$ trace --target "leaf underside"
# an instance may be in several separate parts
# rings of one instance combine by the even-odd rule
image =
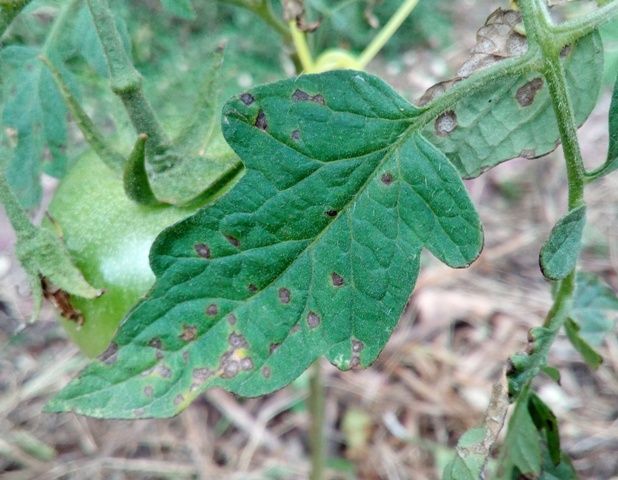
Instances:
[[[408,299],[419,271],[419,255],[424,246],[447,265],[464,268],[478,256],[483,245],[480,222],[457,172],[444,155],[422,136],[413,122],[420,112],[379,79],[361,72],[341,71],[305,76],[260,87],[234,98],[223,109],[223,132],[228,142],[244,162],[245,176],[225,197],[160,234],[151,252],[151,265],[158,279],[148,297],[129,314],[104,361],[91,364],[47,406],[50,411],[72,410],[90,416],[124,418],[171,416],[179,412],[205,389],[217,386],[244,396],[257,396],[285,386],[323,354],[340,369],[367,367],[375,360],[391,334]]]
[[[533,159],[548,154],[559,145],[560,136],[546,82],[538,72],[507,77],[504,81],[490,83],[478,92],[463,99],[450,111],[443,114],[423,130],[424,135],[449,158],[464,178],[475,178],[488,169],[510,159],[521,157]],[[603,62],[603,49],[599,33],[595,31],[577,42],[573,47],[564,50],[563,61],[576,119],[579,125],[583,124],[596,104],[602,82]],[[435,96],[438,91],[428,97]]]
[[[592,345],[599,345],[606,334],[614,329],[615,321],[618,316],[618,297],[613,289],[606,283],[598,277],[590,273],[578,272],[573,307],[571,313],[572,318],[576,321],[580,329],[578,333],[584,340]]]

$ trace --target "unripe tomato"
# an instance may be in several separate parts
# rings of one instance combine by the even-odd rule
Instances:
[[[93,153],[88,153],[79,159],[61,183],[49,208],[50,216],[60,229],[66,245],[76,264],[90,284],[105,291],[101,296],[92,300],[75,297],[70,297],[71,307],[79,313],[79,318],[61,318],[61,322],[68,333],[86,355],[95,357],[106,349],[124,316],[148,290],[154,282],[154,276],[149,266],[148,254],[155,237],[166,227],[184,218],[197,208],[181,208],[170,206],[141,206],[129,200],[124,193],[122,179],[113,172]],[[47,222],[48,228],[55,228],[52,222]]]

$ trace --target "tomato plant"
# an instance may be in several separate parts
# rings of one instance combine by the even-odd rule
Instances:
[[[46,292],[60,307],[70,334],[88,355],[107,349],[47,405],[50,412],[70,411],[101,418],[167,417],[179,413],[208,388],[219,387],[242,396],[259,396],[286,386],[313,364],[312,399],[312,477],[323,478],[322,392],[317,361],[323,356],[341,370],[367,368],[376,360],[395,327],[413,289],[424,248],[449,267],[465,268],[478,258],[484,243],[481,221],[462,181],[513,158],[540,158],[562,144],[569,193],[565,213],[552,230],[539,255],[541,272],[552,284],[554,303],[541,326],[530,330],[528,351],[511,356],[503,384],[497,384],[484,424],[465,433],[443,475],[447,480],[480,478],[506,417],[509,403],[513,403],[497,477],[574,478],[575,470],[561,448],[556,416],[534,390],[533,379],[542,372],[559,381],[559,372],[548,363],[549,350],[561,330],[593,369],[602,361],[590,338],[599,324],[611,329],[610,312],[618,307],[615,293],[598,278],[577,270],[586,218],[585,185],[617,169],[618,87],[614,91],[609,120],[610,140],[606,162],[594,171],[585,170],[576,130],[594,109],[602,83],[605,53],[598,28],[618,16],[618,1],[604,2],[590,13],[557,24],[543,0],[520,0],[492,13],[479,31],[475,47],[454,78],[435,85],[414,105],[380,78],[362,71],[419,4],[416,0],[403,1],[360,55],[331,45],[318,48],[307,40],[320,25],[311,17],[311,2],[287,0],[276,10],[269,0],[234,0],[229,2],[256,15],[278,35],[299,75],[228,93],[222,110],[218,101],[223,70],[221,50],[214,50],[193,107],[173,136],[159,119],[129,52],[126,28],[105,0],[70,1],[63,6],[41,51],[5,48],[2,59],[27,79],[25,95],[36,88],[39,102],[23,116],[15,99],[4,108],[12,154],[0,183],[1,198],[18,235],[17,253],[32,278],[35,294],[42,279]],[[127,135],[134,147],[112,145],[81,103],[69,65],[70,51],[79,51],[90,64],[103,64],[111,86],[133,127]],[[69,170],[50,207],[51,221],[45,230],[32,225],[22,207],[36,203],[37,164],[24,181],[18,160],[48,148],[54,172]],[[53,119],[69,112],[94,152],[70,165],[65,157],[66,125]],[[88,54],[78,44],[69,48],[62,32],[79,14],[96,34]],[[176,15],[193,18],[191,2],[161,2]],[[28,2],[19,1],[1,9],[5,26]]]

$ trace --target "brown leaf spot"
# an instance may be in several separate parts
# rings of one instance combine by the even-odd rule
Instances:
[[[251,370],[253,367],[253,362],[251,358],[248,357],[246,358],[241,359],[240,364],[241,369],[246,371],[247,370]]]
[[[355,339],[353,339],[352,342],[352,350],[354,353],[358,353],[362,351],[364,347],[364,343],[359,340]]]
[[[295,141],[299,141],[301,136],[300,133],[301,132],[297,129],[295,130],[293,130],[291,134],[291,138]]]
[[[191,325],[183,325],[181,335],[180,333],[179,338],[186,342],[194,341],[197,335],[197,329],[195,326]]]
[[[272,354],[280,347],[280,344],[278,343],[271,343],[269,347],[269,353]]]
[[[257,292],[258,290],[257,286],[254,284],[249,284],[247,287],[250,292],[253,293]]]
[[[393,176],[390,172],[386,172],[381,175],[381,179],[382,183],[388,186],[388,185],[392,184],[393,180]]]
[[[271,370],[270,367],[264,366],[261,371],[262,375],[266,378],[270,378],[271,374]]]
[[[155,370],[157,374],[161,376],[163,378],[170,378],[172,374],[172,372],[170,368],[162,364],[157,366]]]
[[[234,325],[237,323],[237,319],[235,315],[233,314],[229,314],[227,318],[229,325]]]
[[[242,335],[235,333],[231,333],[228,338],[228,342],[232,347],[237,348],[248,346],[247,345],[246,339]]]
[[[211,304],[206,308],[206,314],[209,316],[216,316],[218,312],[218,307],[215,303]]]
[[[160,360],[164,358],[164,355],[162,351],[157,349],[155,354],[155,358],[158,360]]]
[[[268,123],[265,114],[261,109],[258,113],[255,123],[255,126],[260,129],[266,131],[268,128]]]
[[[148,345],[153,348],[159,349],[162,347],[162,343],[160,338],[156,337],[149,341]]]
[[[144,395],[149,398],[153,396],[153,387],[149,385],[148,384],[145,388],[144,386]]]
[[[208,259],[211,255],[210,249],[207,244],[202,243],[198,243],[194,245],[194,248],[198,256]]]
[[[99,355],[98,359],[103,362],[107,364],[113,364],[117,360],[117,356],[118,346],[115,342],[111,342],[103,353]]]
[[[212,370],[208,368],[195,368],[192,372],[192,378],[197,382],[202,383],[209,379],[213,374]]]
[[[303,101],[308,101],[320,104],[320,105],[324,105],[325,101],[324,97],[320,94],[313,95],[313,96],[297,88],[292,95],[292,100],[299,102]]]
[[[291,298],[291,294],[289,289],[285,288],[280,288],[278,291],[278,295],[279,299],[282,304],[287,304],[290,302]]]
[[[355,356],[351,358],[350,363],[350,368],[352,369],[356,369],[360,367],[360,358],[357,356]]]
[[[223,366],[223,375],[221,375],[225,378],[232,378],[238,374],[239,370],[239,362],[235,360],[227,360]]]
[[[181,405],[184,401],[184,396],[180,394],[179,394],[175,397],[174,401],[174,405],[177,406]]]
[[[330,209],[325,212],[326,216],[333,218],[337,216],[338,215],[338,211],[334,209]]]
[[[563,58],[569,56],[572,50],[572,46],[571,45],[567,45],[563,47],[560,53],[560,56]]]
[[[523,107],[530,106],[533,102],[538,91],[543,87],[544,83],[543,78],[538,77],[528,82],[518,89],[516,93],[516,98],[519,104]]]
[[[446,136],[455,130],[457,126],[457,120],[455,112],[451,110],[443,113],[436,118],[435,124],[435,128],[437,135],[442,136]]]
[[[338,287],[340,287],[344,285],[344,278],[335,272],[331,272],[331,279],[333,286]]]
[[[536,158],[536,153],[534,149],[525,149],[520,152],[520,157],[527,159],[532,159]]]
[[[52,303],[65,319],[75,322],[78,326],[82,326],[84,323],[84,315],[72,305],[70,295],[69,293],[55,286],[45,277],[41,277],[41,284],[44,298]]]
[[[310,329],[311,328],[315,328],[319,326],[321,320],[319,316],[315,312],[311,311],[308,314],[307,319],[307,323]]]
[[[237,248],[241,245],[240,244],[239,240],[235,237],[231,235],[226,235],[225,237],[229,243],[233,246]]]
[[[242,93],[240,96],[241,101],[246,105],[248,106],[252,104],[255,100],[255,98],[249,93]]]

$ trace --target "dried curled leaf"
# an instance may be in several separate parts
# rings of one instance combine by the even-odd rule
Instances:
[[[465,178],[474,178],[489,168],[515,157],[537,158],[554,150],[559,143],[560,136],[545,79],[537,72],[530,69],[530,73],[509,76],[498,82],[492,82],[475,94],[463,98],[450,110],[441,114],[435,121],[424,129],[424,133],[436,146],[442,150]],[[509,58],[519,57],[527,52],[527,40],[521,29],[521,14],[515,11],[498,9],[488,19],[477,35],[477,41],[469,59],[465,61],[454,79],[439,83],[428,90],[418,102],[423,105],[440,96],[458,82],[479,70]],[[602,81],[603,51],[599,33],[594,32],[563,51],[562,57],[577,121],[581,125],[594,107]]]

